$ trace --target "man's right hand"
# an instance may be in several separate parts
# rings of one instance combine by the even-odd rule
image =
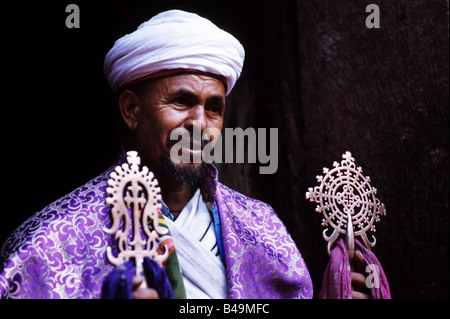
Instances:
[[[141,287],[143,280],[144,279],[139,276],[135,275],[133,278],[132,285],[132,289],[133,299],[159,299],[159,297],[158,292],[154,289]]]

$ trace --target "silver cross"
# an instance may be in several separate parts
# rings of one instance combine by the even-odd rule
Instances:
[[[159,216],[158,212],[161,208],[161,197],[158,182],[152,173],[145,166],[140,169],[140,159],[136,151],[131,151],[127,153],[127,163],[116,166],[115,170],[110,175],[106,192],[111,196],[106,199],[106,203],[111,206],[111,215],[113,223],[110,229],[106,228],[102,229],[108,234],[113,235],[118,244],[118,255],[114,257],[111,247],[107,247],[107,259],[114,265],[119,265],[133,257],[136,263],[137,274],[143,276],[142,262],[145,257],[152,258],[161,266],[168,257],[169,251],[166,246],[162,255],[157,251],[158,247],[158,240],[161,236],[166,234],[167,230],[159,227]],[[130,214],[132,219],[132,224],[130,220]]]
[[[374,223],[380,220],[379,216],[386,214],[385,206],[375,196],[378,190],[370,185],[370,177],[363,176],[361,167],[355,167],[355,160],[349,151],[342,155],[343,160],[339,163],[333,162],[333,169],[323,168],[324,175],[320,175],[316,176],[319,186],[308,188],[305,198],[317,203],[315,211],[323,214],[322,226],[326,227],[323,232],[324,239],[328,242],[327,248],[329,255],[331,247],[340,234],[345,235],[350,259],[353,259],[354,249],[354,236],[360,236],[367,248],[370,249],[376,245],[376,238],[372,235],[372,240],[369,240],[366,231],[375,232],[376,230]],[[333,229],[331,235],[327,235],[329,227]]]

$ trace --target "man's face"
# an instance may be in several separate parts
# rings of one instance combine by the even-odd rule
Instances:
[[[192,139],[194,129],[202,133],[208,128],[222,129],[225,106],[225,89],[223,83],[218,79],[204,75],[192,74],[182,74],[153,80],[146,86],[146,90],[140,96],[141,106],[137,116],[137,124],[135,132],[136,140],[141,156],[151,169],[168,171],[163,167],[169,164],[171,170],[183,171],[188,172],[200,169],[201,163],[186,163],[182,162],[177,164],[170,162],[170,150],[177,140],[170,140],[170,134],[174,129],[182,128],[189,131]],[[193,156],[198,156],[199,142],[191,140],[191,148],[182,150]]]

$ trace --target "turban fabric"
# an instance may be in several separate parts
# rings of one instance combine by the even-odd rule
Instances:
[[[219,28],[210,21],[196,14],[178,10],[170,10],[161,13],[140,25],[137,30],[118,39],[112,48],[107,54],[104,61],[104,71],[110,86],[116,92],[128,85],[159,74],[170,74],[170,70],[193,70],[219,76],[225,80],[226,96],[230,93],[241,73],[245,54],[244,50],[239,41],[230,34]]]

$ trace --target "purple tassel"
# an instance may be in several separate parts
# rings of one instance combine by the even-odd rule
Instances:
[[[102,299],[132,299],[132,289],[131,291],[132,279],[136,272],[136,268],[131,260],[121,265],[115,267],[105,279],[102,285]],[[148,258],[144,258],[143,268],[148,287],[155,289],[158,293],[160,299],[173,299],[173,290],[165,272],[155,261]]]

